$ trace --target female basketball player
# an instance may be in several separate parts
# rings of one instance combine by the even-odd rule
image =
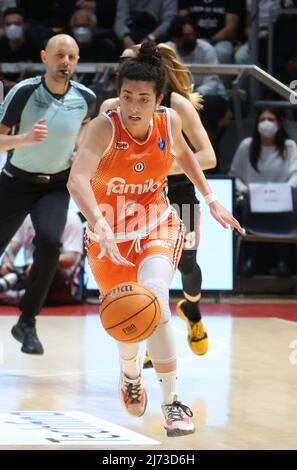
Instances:
[[[168,195],[170,203],[177,208],[186,228],[184,243],[178,267],[181,273],[183,289],[185,299],[177,303],[177,314],[186,322],[188,329],[188,342],[193,352],[198,355],[204,355],[208,349],[208,335],[202,322],[199,304],[201,297],[202,276],[200,267],[197,262],[197,250],[200,239],[200,210],[193,183],[183,174],[175,160],[172,167],[168,179]],[[195,156],[203,170],[215,167],[216,163],[215,154],[207,134],[202,124],[197,111],[202,108],[201,97],[198,93],[192,93],[191,75],[187,66],[179,61],[175,51],[165,44],[160,43],[157,47],[161,55],[163,66],[165,70],[167,85],[165,95],[161,104],[177,111],[182,121],[182,130],[192,148],[196,150]],[[140,45],[135,45],[122,52],[121,61],[138,56]],[[120,104],[118,98],[104,100],[100,108],[100,113],[115,108]],[[147,352],[144,363],[145,368],[152,367],[152,363]]]
[[[209,206],[211,214],[222,226],[243,231],[239,223],[217,200],[205,178],[200,167],[182,135],[180,119],[175,111],[159,107],[165,83],[165,74],[160,61],[160,55],[154,44],[146,43],[141,46],[138,57],[122,64],[118,72],[119,108],[98,117],[92,121],[79,148],[71,172],[68,184],[69,191],[89,223],[86,244],[89,262],[102,295],[120,282],[136,281],[150,288],[157,296],[161,305],[162,313],[160,324],[148,340],[147,344],[163,393],[162,407],[168,437],[193,433],[195,429],[190,419],[193,412],[178,399],[176,380],[176,354],[170,319],[169,296],[169,286],[180,255],[183,241],[183,224],[169,204],[165,192],[166,178],[175,157],[183,171],[198,188]],[[121,369],[120,392],[121,401],[127,412],[134,416],[142,416],[146,408],[146,394],[141,382],[141,369],[138,343],[129,344],[118,342]]]

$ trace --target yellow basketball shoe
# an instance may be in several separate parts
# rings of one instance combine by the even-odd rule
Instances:
[[[146,354],[144,359],[143,366],[144,369],[153,368],[153,364],[150,356],[148,352],[146,350]]]
[[[188,319],[185,314],[183,310],[183,306],[186,302],[185,298],[177,303],[176,310],[177,313],[180,318],[185,321],[188,329],[188,343],[190,347],[194,354],[199,355],[203,355],[207,353],[208,349],[208,338],[207,333],[201,320],[197,322],[193,322]]]

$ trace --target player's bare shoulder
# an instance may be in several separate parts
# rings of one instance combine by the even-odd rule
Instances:
[[[193,111],[193,106],[189,100],[185,97],[178,93],[174,92],[172,92],[171,97],[171,106],[174,110],[178,112],[179,115],[183,118],[189,112]]]
[[[176,110],[172,108],[169,108],[171,127],[174,135],[176,132],[180,132],[182,128],[182,122],[180,117]]]
[[[100,113],[106,112],[110,110],[116,109],[119,105],[119,98],[115,97],[116,98],[105,99],[107,100],[103,101],[100,107]]]
[[[112,138],[113,134],[113,129],[111,121],[103,115],[99,115],[91,121],[88,125],[84,141],[84,143],[87,147],[92,148],[103,149],[107,148]]]
[[[176,92],[172,92],[171,95],[170,100],[170,104],[173,109],[176,109],[176,107],[180,107],[179,108],[186,104],[188,102],[187,98]]]

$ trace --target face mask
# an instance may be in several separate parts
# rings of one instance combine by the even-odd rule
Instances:
[[[276,123],[268,120],[264,120],[264,121],[259,122],[258,126],[258,130],[260,134],[264,137],[268,137],[268,138],[272,137],[277,133],[278,129],[278,127]]]
[[[73,33],[75,38],[79,44],[85,44],[90,42],[92,38],[92,33],[89,28],[82,26],[73,29]]]
[[[196,45],[196,39],[194,38],[189,38],[187,39],[183,39],[181,42],[181,46],[180,46],[182,50],[185,54],[189,54],[190,53],[195,49]]]
[[[4,30],[6,35],[9,40],[16,40],[22,38],[23,34],[23,29],[21,26],[13,24],[12,24],[8,26],[5,26]]]

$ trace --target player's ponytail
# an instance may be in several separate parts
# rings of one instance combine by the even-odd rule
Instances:
[[[147,41],[147,42],[142,43],[138,52],[138,54],[136,58],[139,62],[145,62],[157,67],[161,67],[161,56],[160,52],[155,43],[151,41]]]

